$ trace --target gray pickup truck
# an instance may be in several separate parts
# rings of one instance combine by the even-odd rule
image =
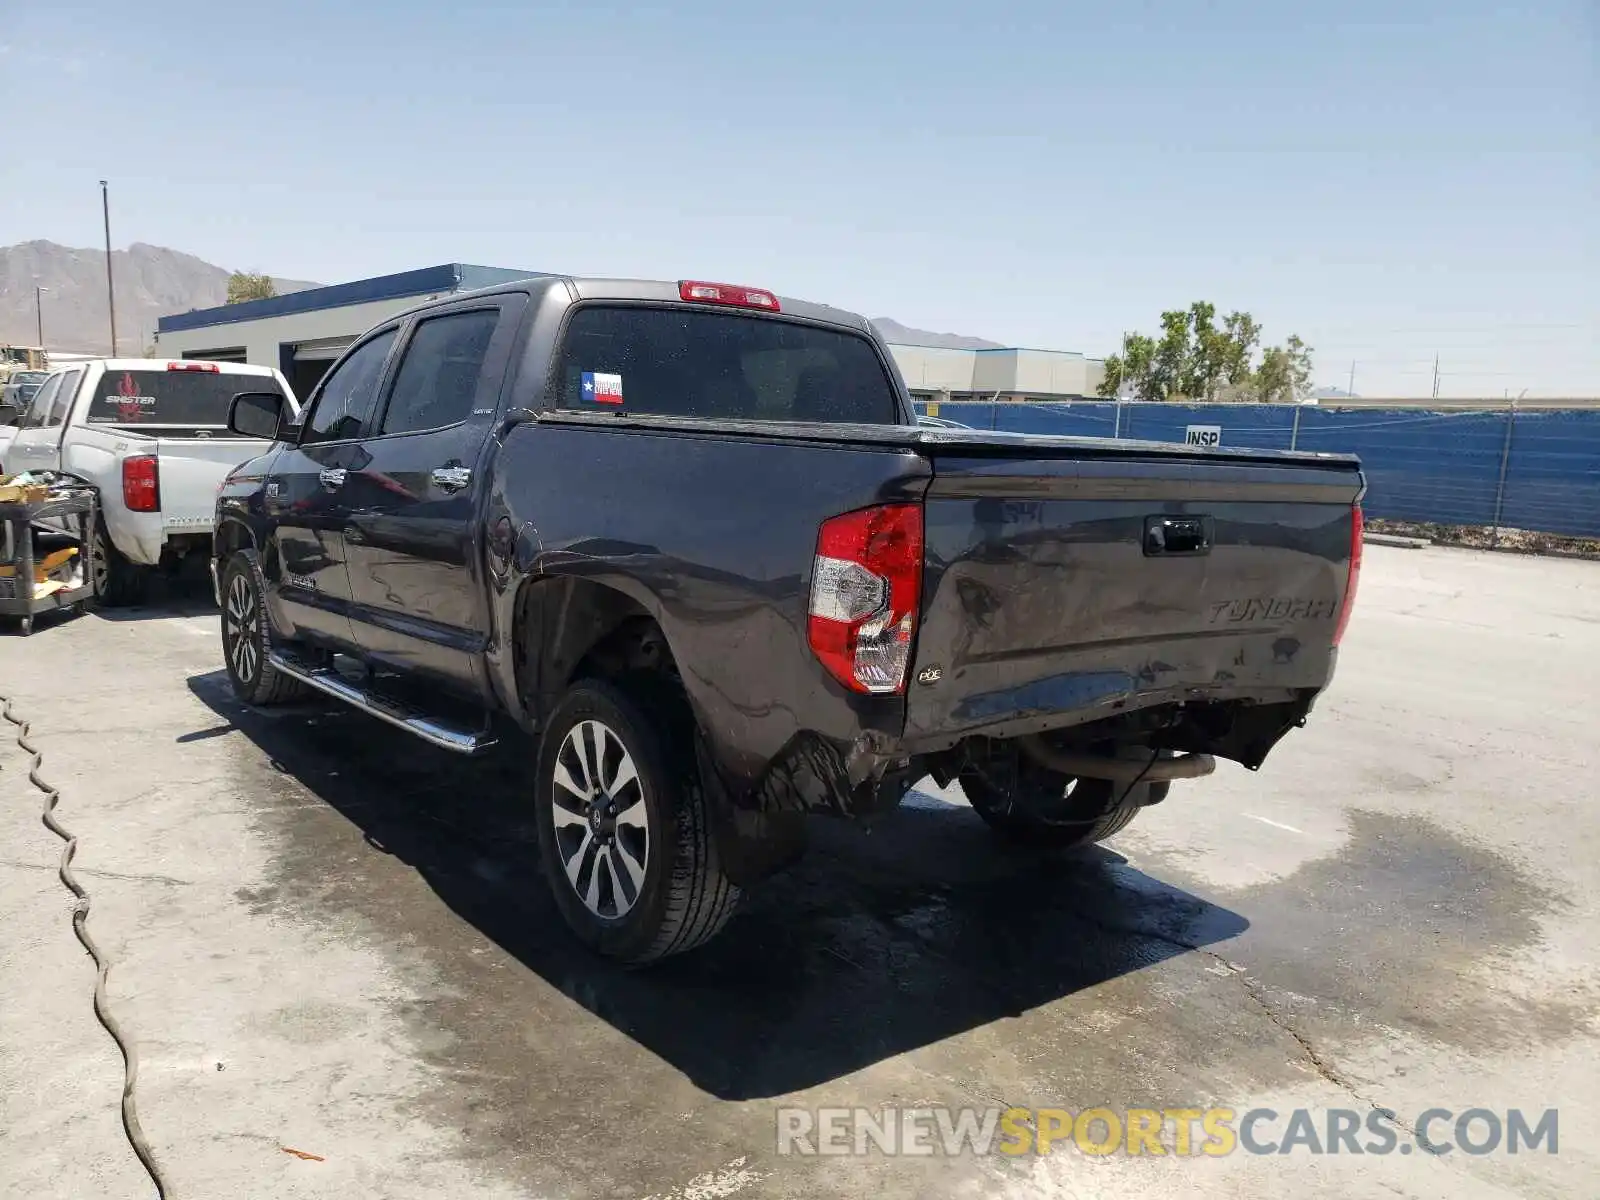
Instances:
[[[506,724],[524,730],[546,876],[569,926],[600,953],[640,962],[700,944],[725,922],[743,889],[794,858],[810,812],[857,817],[894,808],[920,776],[960,782],[977,813],[1003,837],[1071,847],[1108,836],[1222,755],[1257,768],[1331,680],[1360,565],[1362,474],[1353,458],[920,427],[888,349],[863,317],[750,288],[708,283],[541,278],[431,302],[377,326],[344,353],[296,419],[280,394],[237,395],[229,418],[236,433],[273,439],[269,451],[232,471],[219,494],[214,537],[224,660],[238,696],[261,705],[315,688],[455,753],[476,753]]]

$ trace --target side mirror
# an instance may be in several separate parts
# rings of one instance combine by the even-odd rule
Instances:
[[[230,405],[228,420],[229,429],[242,436],[273,441],[278,440],[286,409],[285,398],[277,392],[245,392],[234,396]]]

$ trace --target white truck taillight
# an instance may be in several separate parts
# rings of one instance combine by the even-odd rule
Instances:
[[[824,521],[819,532],[809,603],[808,638],[811,649],[830,674],[855,692],[883,694],[904,690],[918,613],[923,555],[923,514],[920,504],[889,504],[858,510]]]
[[[129,511],[151,513],[160,511],[158,458],[152,455],[142,455],[123,458],[121,466],[124,504]]]

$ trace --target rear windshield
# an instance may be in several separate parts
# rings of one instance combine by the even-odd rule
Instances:
[[[900,410],[893,387],[873,344],[864,337],[778,319],[709,311],[593,306],[579,309],[571,318],[559,359],[558,406],[571,409],[751,420],[901,424]]]
[[[185,370],[108,370],[101,378],[85,419],[88,424],[115,425],[136,429],[151,428],[152,433],[164,428],[204,429],[225,433],[231,397],[245,391],[283,392],[273,376]]]

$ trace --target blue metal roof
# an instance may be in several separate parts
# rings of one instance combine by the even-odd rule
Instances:
[[[285,295],[158,317],[157,332],[167,333],[273,317],[324,310],[389,299],[469,290],[536,276],[542,272],[453,263],[290,293]]]

